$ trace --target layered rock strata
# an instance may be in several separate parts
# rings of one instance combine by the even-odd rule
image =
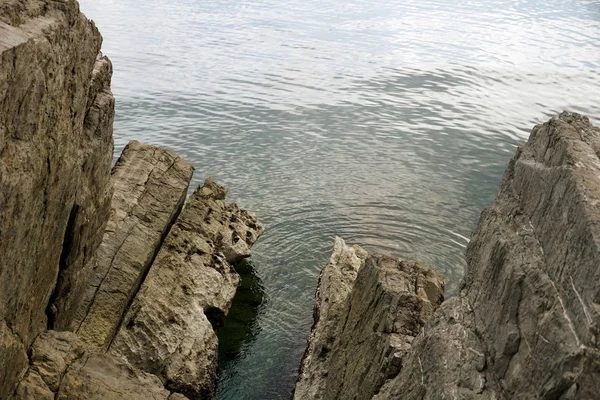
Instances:
[[[466,276],[459,296],[444,302],[404,352],[398,369],[374,391],[355,387],[349,392],[329,393],[326,398],[385,399],[393,398],[414,399],[460,398],[465,399],[596,399],[600,391],[600,352],[598,348],[598,324],[600,317],[600,129],[593,127],[588,119],[577,114],[564,112],[546,123],[535,127],[526,145],[518,149],[505,174],[495,203],[483,212],[467,250]],[[350,363],[364,363],[360,356],[364,350],[378,354],[379,348],[365,340],[353,346],[341,345],[328,351],[345,354]],[[338,372],[330,370],[325,386],[339,383]],[[355,329],[366,328],[372,318],[364,318]],[[306,392],[305,399],[320,398],[320,393]],[[360,368],[359,375],[370,376],[370,368]],[[381,373],[388,370],[387,363],[381,363]],[[353,307],[362,307],[350,299],[348,303]],[[296,390],[303,386],[303,373]]]
[[[188,188],[193,172],[193,167],[174,153],[156,146],[147,145],[132,141],[126,146],[112,171],[112,179],[114,190],[109,219],[102,243],[96,254],[93,271],[84,298],[80,301],[73,329],[86,342],[88,349],[105,352],[121,323],[125,312],[139,288],[153,261],[168,231],[179,214],[185,200]]]
[[[111,70],[109,61],[99,55],[101,37],[94,25],[82,15],[75,1],[7,0],[0,3],[0,211],[0,373],[0,398],[6,398],[28,366],[27,351],[34,339],[50,325],[60,327],[69,326],[73,302],[85,282],[85,267],[101,241],[111,196],[110,167],[112,156],[112,124],[114,103],[109,86]]]
[[[110,348],[111,353],[124,356],[133,365],[160,378],[169,390],[184,394],[191,398],[211,398],[214,390],[214,381],[216,370],[217,338],[213,328],[228,311],[240,278],[231,265],[249,255],[250,248],[263,231],[263,227],[254,216],[233,203],[225,203],[226,189],[209,179],[203,185],[195,190],[177,221],[167,236],[145,281],[133,302]]]
[[[330,261],[321,273],[315,304],[315,322],[310,336],[309,345],[303,358],[293,399],[334,399],[369,398],[377,392],[385,380],[396,375],[401,367],[405,355],[415,337],[443,299],[444,280],[441,275],[417,262],[404,261],[381,255],[369,255],[358,246],[348,247],[340,238],[336,238]]]

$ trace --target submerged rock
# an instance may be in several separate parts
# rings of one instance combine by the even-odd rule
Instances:
[[[220,324],[222,317],[227,313],[238,284],[239,278],[231,264],[248,255],[250,248],[263,231],[263,227],[254,216],[233,203],[225,203],[226,190],[209,179],[202,186],[197,188],[188,201],[178,220],[169,233],[145,281],[132,304],[110,348],[111,353],[124,356],[135,366],[159,377],[169,390],[184,394],[193,399],[210,398],[214,391],[214,384],[217,362],[217,338],[212,326]]]
[[[359,399],[436,399],[449,398],[472,399],[596,399],[600,391],[600,351],[598,347],[598,327],[600,313],[600,129],[593,127],[586,117],[565,112],[546,123],[535,127],[526,145],[518,149],[505,174],[495,203],[483,212],[468,248],[466,275],[459,296],[443,303],[413,340],[400,341],[401,357],[397,363],[381,357],[380,342],[362,338],[361,333],[373,325],[373,314],[364,312],[361,319],[356,318],[343,340],[336,339],[325,361],[335,357],[347,360],[345,365],[329,369],[317,386],[327,389],[314,392],[307,390],[303,370],[296,388],[296,398]],[[368,296],[348,298],[347,320],[368,302],[377,303],[380,286],[369,285],[367,279],[362,285],[368,289]],[[430,316],[429,310],[419,318],[398,318],[393,329],[417,333],[420,323]],[[397,307],[388,307],[389,318],[414,303],[403,299]],[[373,377],[368,381],[358,381],[360,376]],[[364,279],[359,272],[355,287]],[[391,364],[397,369],[389,374]],[[314,347],[312,335],[309,350]]]
[[[122,320],[127,308],[140,286],[162,244],[165,236],[179,214],[185,200],[189,183],[193,172],[193,167],[174,153],[157,146],[147,145],[132,141],[126,146],[112,171],[112,183],[114,188],[110,216],[102,243],[97,252],[93,270],[84,298],[80,301],[73,329],[85,341],[88,348],[97,351],[106,351]]]

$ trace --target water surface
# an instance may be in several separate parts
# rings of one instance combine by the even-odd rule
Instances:
[[[255,248],[251,263],[244,265],[245,289],[236,306],[234,318],[222,334],[231,340],[222,350],[219,399],[288,399],[312,320],[312,300],[320,268],[325,264],[336,234],[367,249],[422,260],[448,275],[450,292],[454,291],[464,268],[464,249],[480,211],[492,202],[503,170],[518,144],[525,141],[532,126],[565,109],[600,118],[600,5],[599,1],[531,0],[428,1],[356,0],[220,0],[81,0],[82,10],[96,22],[105,38],[103,50],[114,62],[113,90],[117,100],[115,139],[117,152],[131,139],[162,145],[180,153],[196,166],[194,186],[210,176],[230,188],[230,198],[258,214],[268,229]]]

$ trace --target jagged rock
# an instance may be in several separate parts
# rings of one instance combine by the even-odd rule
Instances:
[[[598,326],[600,315],[600,129],[593,127],[586,117],[565,112],[546,123],[535,127],[526,145],[517,151],[505,174],[495,203],[483,212],[468,248],[466,276],[459,296],[443,303],[405,352],[398,373],[383,383],[373,398],[379,400],[394,398],[411,399],[437,399],[448,398],[485,400],[510,399],[597,399],[600,392],[600,350],[598,346]],[[357,342],[351,338],[340,348],[351,366],[357,361],[361,374],[367,374],[361,351],[372,346],[369,341]],[[362,394],[333,392],[327,398],[367,398]],[[339,370],[330,370],[327,385],[338,383]],[[373,319],[368,316],[353,329],[358,332]],[[361,302],[350,298],[349,303],[361,308]],[[383,362],[381,372],[389,367]],[[355,286],[362,280],[359,273]]]
[[[49,329],[70,329],[76,311],[79,306],[92,270],[95,251],[101,243],[110,211],[112,192],[109,173],[113,155],[113,139],[114,101],[110,88],[112,65],[109,59],[99,54],[91,74],[91,81],[83,126],[81,146],[77,152],[81,160],[81,175],[75,201],[69,217],[61,258],[62,262],[60,273],[50,307],[54,311]]]
[[[465,298],[455,297],[443,303],[434,314],[433,318],[426,324],[422,333],[415,338],[410,349],[403,358],[402,367],[399,374],[386,381],[373,400],[384,400],[397,398],[416,399],[439,399],[490,400],[499,399],[497,383],[487,381],[485,351],[481,342],[476,333],[472,312]]]
[[[336,341],[340,326],[346,318],[345,311],[346,301],[351,292],[359,270],[363,266],[368,255],[366,251],[356,245],[352,247],[346,245],[342,238],[335,237],[332,254],[328,263],[320,273],[313,312],[314,322],[302,361],[294,398],[316,398],[325,391],[332,356],[331,349]]]
[[[402,261],[387,256],[373,255],[364,260],[366,253],[358,248],[348,248],[340,239],[336,239],[331,260],[321,273],[315,308],[315,322],[301,367],[294,395],[294,399],[369,399],[377,392],[385,380],[395,376],[401,368],[404,356],[414,338],[442,301],[444,284],[441,275],[417,262]]]
[[[488,381],[498,381],[506,398],[568,398],[587,399],[596,398],[600,392],[600,355],[598,347],[598,323],[600,319],[600,175],[599,149],[600,129],[593,127],[585,117],[565,112],[546,123],[534,128],[527,144],[517,151],[506,172],[495,204],[483,212],[468,249],[464,296],[472,307],[477,334],[483,340],[487,361]]]
[[[0,309],[2,338],[9,338],[0,342],[0,398],[6,398],[27,368],[27,363],[22,356],[38,334],[45,330],[47,325],[68,326],[71,303],[65,302],[65,293],[76,293],[84,280],[80,279],[82,268],[101,241],[110,197],[109,173],[112,156],[112,123],[113,104],[109,89],[110,73],[106,59],[97,59],[102,39],[94,25],[81,14],[76,1],[7,0],[0,2],[0,252]],[[47,321],[46,309],[51,317]]]
[[[74,325],[74,329],[86,343],[88,350],[103,351],[107,349],[122,320],[128,306],[137,292],[167,233],[179,214],[185,200],[189,183],[193,173],[193,167],[174,153],[157,146],[147,145],[132,141],[124,149],[112,172],[112,182],[114,189],[110,215],[103,241],[97,252],[93,272],[84,297],[80,303]]]
[[[593,127],[585,117],[566,112],[533,129],[527,144],[518,150],[505,173],[495,204],[483,212],[467,250],[467,267],[464,285],[459,301],[444,307],[451,317],[438,316],[425,338],[412,346],[413,360],[420,355],[419,374],[415,362],[405,367],[400,375],[381,390],[380,398],[413,392],[415,385],[410,376],[421,376],[425,384],[422,396],[414,395],[405,398],[435,399],[453,394],[472,399],[596,399],[600,390],[600,355],[597,338],[600,291],[600,164],[598,157],[600,130]],[[422,357],[435,344],[449,343],[461,349],[461,368],[444,368],[449,349],[443,346],[428,359]],[[469,352],[477,356],[477,362],[469,362]],[[447,382],[442,388],[437,382]]]
[[[111,352],[125,357],[135,366],[160,378],[169,390],[183,394],[194,399],[212,397],[216,367],[217,338],[210,323],[219,324],[219,319],[227,313],[240,279],[230,263],[250,254],[249,249],[264,229],[256,218],[235,204],[225,202],[226,189],[208,179],[203,186],[196,189],[166,239],[151,269],[127,314],[110,348]]]

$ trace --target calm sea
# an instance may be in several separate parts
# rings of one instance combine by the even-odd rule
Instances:
[[[344,0],[80,0],[82,10],[97,23],[105,39],[103,49],[114,63],[113,90],[117,100],[115,139],[117,153],[132,138],[176,150],[196,166],[194,186],[210,176],[230,188],[230,198],[258,214],[267,227],[248,264],[242,265],[243,284],[222,337],[219,399],[288,399],[312,321],[312,303],[319,271],[327,261],[335,234],[371,250],[421,260],[447,274],[450,294],[455,291],[464,269],[464,250],[480,211],[493,201],[503,170],[518,145],[525,141],[532,126],[567,108],[600,119],[600,2],[587,0],[471,0]]]

